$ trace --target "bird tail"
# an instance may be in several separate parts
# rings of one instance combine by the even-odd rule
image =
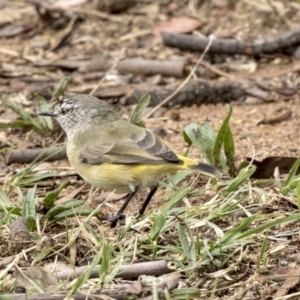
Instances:
[[[219,177],[222,175],[222,171],[217,168],[205,163],[199,163],[196,161],[192,159],[183,156],[179,156],[178,154],[178,156],[183,162],[183,169],[189,169],[197,171],[205,174],[211,176],[215,177]]]
[[[212,166],[208,164],[202,163],[197,163],[199,164],[190,167],[190,169],[197,171],[198,171],[207,175],[216,177],[220,177],[222,174],[222,172],[218,169],[217,168]]]

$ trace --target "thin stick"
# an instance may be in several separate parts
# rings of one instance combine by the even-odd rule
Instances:
[[[203,61],[202,60],[199,64],[205,67],[205,68],[218,75],[229,79],[235,79],[236,81],[236,76],[233,75],[225,72],[212,65],[207,62]]]
[[[300,65],[298,64],[296,65],[295,66],[284,69],[278,71],[268,75],[264,75],[263,77],[267,78],[271,78],[278,77],[284,75],[288,73],[297,72],[300,70]]]
[[[189,81],[195,73],[200,63],[203,59],[205,55],[208,51],[212,43],[213,39],[214,38],[210,39],[204,51],[201,56],[198,60],[196,64],[191,71],[187,77],[177,89],[170,95],[161,102],[148,113],[145,117],[146,120],[148,118],[153,114],[161,107],[173,98]]]
[[[91,91],[89,95],[93,95],[103,83],[105,80],[108,74],[114,69],[115,69],[120,60],[123,59],[124,55],[124,48],[123,48],[119,57],[115,62],[109,69],[102,78],[95,88]]]

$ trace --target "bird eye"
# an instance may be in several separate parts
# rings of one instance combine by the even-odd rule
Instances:
[[[67,111],[66,109],[62,108],[61,110],[61,114],[64,115],[66,115]]]

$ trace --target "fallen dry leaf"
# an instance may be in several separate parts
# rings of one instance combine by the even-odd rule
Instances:
[[[58,279],[55,275],[52,274],[47,272],[39,267],[29,267],[26,271],[22,271],[21,269],[16,266],[15,267],[15,276],[18,282],[23,285],[26,289],[33,289],[41,291],[54,291],[57,289]]]
[[[167,21],[162,22],[155,27],[153,31],[153,33],[155,36],[154,41],[160,41],[161,39],[160,32],[164,31],[168,32],[179,33],[189,33],[199,27],[200,23],[198,20],[190,18],[184,17],[180,17],[182,18],[174,18]]]
[[[272,270],[272,274],[274,274],[274,276],[278,276],[279,280],[281,278],[280,277],[284,278],[284,282],[283,283],[278,289],[275,295],[273,296],[277,297],[281,297],[288,294],[289,290],[297,285],[299,282],[300,276],[299,278],[300,273],[300,269],[298,268],[284,267],[280,267]]]
[[[141,294],[142,290],[142,285],[140,279],[137,279],[139,280],[135,281],[128,285],[128,286],[125,290],[126,293],[128,293],[132,294],[137,295]]]

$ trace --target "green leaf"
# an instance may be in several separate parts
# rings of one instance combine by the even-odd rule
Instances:
[[[184,136],[186,142],[191,143],[191,142],[198,148],[200,152],[204,157],[211,165],[215,165],[213,154],[213,150],[215,142],[216,137],[214,131],[210,123],[204,123],[199,126],[195,123],[192,123],[185,127],[184,130],[183,136]]]
[[[221,155],[221,152],[222,146],[224,143],[225,137],[228,130],[228,126],[232,113],[232,107],[230,106],[229,112],[222,125],[217,135],[216,140],[214,146],[213,152],[213,156],[215,164],[215,166],[224,168],[226,166],[222,165],[225,163],[220,159]],[[228,144],[227,146],[230,147],[229,142],[231,143],[234,141],[229,141],[230,138],[231,137],[227,136]]]
[[[20,207],[16,207],[12,206],[14,207],[8,206],[9,207],[2,206],[1,208],[0,206],[0,211],[1,213],[10,214],[18,216],[21,216],[22,214],[22,209]]]
[[[147,93],[140,99],[133,112],[130,118],[130,122],[137,125],[141,127],[145,127],[145,125],[143,121],[144,113],[150,102],[150,95],[151,94]]]
[[[191,145],[193,142],[191,138],[189,136],[186,131],[186,129],[184,129],[183,132],[183,137],[185,142],[189,145]]]
[[[60,185],[56,191],[51,191],[53,192],[48,193],[44,199],[44,205],[47,210],[52,209],[50,208],[54,207],[54,203],[61,192],[67,185],[68,187],[68,185],[70,181],[68,180],[66,181]]]

